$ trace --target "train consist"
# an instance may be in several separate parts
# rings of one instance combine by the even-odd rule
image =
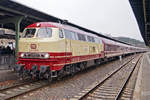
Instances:
[[[40,22],[27,26],[25,29],[22,36],[19,41],[19,46],[18,61],[15,70],[23,77],[27,76],[31,76],[33,78],[45,78],[49,80],[49,81],[56,77],[60,78],[61,77],[68,74],[73,74],[86,68],[96,64],[100,64],[101,62],[112,58],[137,52],[141,52],[145,49],[141,48],[132,46],[125,43],[102,37],[99,36],[91,33],[86,32],[74,27],[67,25],[59,23],[49,22]]]

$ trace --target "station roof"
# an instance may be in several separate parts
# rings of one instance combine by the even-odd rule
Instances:
[[[24,16],[23,21],[22,19],[20,28],[22,32],[24,28],[29,25],[36,22],[47,22],[49,21],[54,22],[58,22],[66,24],[80,29],[84,31],[92,33],[105,38],[116,41],[122,43],[130,45],[130,44],[119,41],[103,35],[94,31],[88,29],[77,25],[69,22],[65,20],[58,18],[36,10],[28,7],[24,5],[11,0],[0,0],[0,20],[3,20],[16,17],[17,16]],[[7,23],[9,24],[3,24],[5,25],[0,24],[1,25],[0,27],[11,29],[15,30],[15,26],[13,24]]]
[[[142,36],[144,40],[146,45],[150,47],[150,0],[129,0],[130,3],[134,12],[135,16],[137,20],[140,31]]]

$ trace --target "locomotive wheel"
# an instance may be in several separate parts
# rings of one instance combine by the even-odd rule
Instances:
[[[80,72],[81,71],[81,67],[79,63],[75,65],[75,68],[76,72]]]
[[[96,59],[95,61],[95,65],[99,65],[101,61],[100,59]]]
[[[85,67],[83,63],[83,61],[80,65],[81,72],[83,69],[84,71],[84,67]]]
[[[74,63],[71,67],[71,73],[70,73],[72,77],[75,73],[75,65]]]
[[[82,62],[80,65],[80,69],[82,70],[86,69],[87,65],[87,62]]]
[[[20,80],[25,80],[26,78],[26,74],[24,70],[23,71],[20,75],[20,77],[21,75]]]
[[[24,80],[25,72],[24,73],[24,68],[20,68],[22,69],[19,69],[17,74],[19,78],[19,80]],[[16,68],[15,69],[17,72]]]
[[[83,62],[84,66],[84,69],[88,68],[87,67],[87,62]]]
[[[51,82],[52,81],[51,72],[49,72],[48,81],[49,82]]]
[[[61,80],[65,75],[64,73],[65,73],[64,69],[63,69],[59,71],[58,75],[57,80]]]

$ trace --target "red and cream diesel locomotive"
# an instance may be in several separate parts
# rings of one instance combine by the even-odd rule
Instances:
[[[19,55],[17,64],[15,68],[16,71],[23,77],[27,76],[31,76],[33,78],[46,78],[50,80],[55,77],[61,77],[67,74],[72,74],[79,71],[84,69],[92,65],[98,64],[105,60],[105,59],[115,57],[122,55],[124,55],[136,52],[140,52],[143,50],[140,48],[136,47],[123,43],[97,36],[97,35],[83,31],[77,28],[67,25],[59,23],[49,22],[40,22],[27,26],[24,30],[23,35],[19,40],[19,50],[18,55]]]

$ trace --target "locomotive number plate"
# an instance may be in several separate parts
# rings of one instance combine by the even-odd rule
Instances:
[[[30,44],[30,48],[33,49],[37,49],[37,45],[35,44]]]

